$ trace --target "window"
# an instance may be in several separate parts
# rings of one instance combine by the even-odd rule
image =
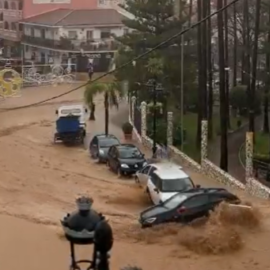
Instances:
[[[86,32],[86,36],[87,40],[92,40],[93,38],[93,31],[89,30]]]
[[[142,153],[136,148],[134,147],[130,148],[126,147],[128,148],[120,148],[119,151],[120,157],[124,159],[135,158],[140,158],[142,157]]]
[[[184,206],[188,208],[198,207],[204,205],[208,203],[209,201],[208,195],[206,195],[202,194],[204,195],[198,195],[193,197],[184,203]]]
[[[13,31],[17,31],[17,26],[15,22],[12,22],[11,25],[11,30]]]
[[[108,148],[114,145],[118,145],[119,143],[120,142],[116,139],[112,138],[110,139],[101,139],[99,143],[99,146],[102,148]]]
[[[155,174],[154,173],[151,177],[151,180],[154,185],[157,186],[159,181],[159,177]]]
[[[162,179],[162,186],[161,190],[164,192],[170,192],[181,191],[189,189],[194,188],[194,186],[190,178],[186,177],[188,178],[172,179]]]
[[[177,207],[188,198],[186,195],[182,194],[178,194],[172,197],[164,203],[164,207],[168,208],[169,209],[173,209]]]
[[[68,38],[71,39],[76,39],[77,37],[77,31],[68,31]]]
[[[34,27],[33,29],[31,26],[31,36],[34,37],[35,35]]]
[[[152,167],[148,165],[148,166],[145,167],[141,172],[141,173],[146,174],[148,174],[151,168]]]
[[[0,9],[3,9],[3,5],[1,1],[0,4]]]
[[[8,1],[5,1],[4,4],[4,9],[9,9]]]
[[[17,8],[16,7],[16,3],[15,2],[11,2],[11,8],[12,10],[16,10]]]
[[[18,9],[21,10],[23,9],[23,2],[21,0],[19,3]]]
[[[9,23],[5,21],[4,24],[4,29],[9,30]]]
[[[100,33],[101,39],[107,39],[111,37],[111,32],[108,30],[104,31],[101,31],[101,35]]]
[[[41,29],[41,38],[45,39],[45,30],[43,29]]]
[[[3,21],[3,13],[0,13],[0,21]]]

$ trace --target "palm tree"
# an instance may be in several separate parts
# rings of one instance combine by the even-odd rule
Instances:
[[[104,95],[105,120],[105,134],[108,135],[109,133],[109,108],[114,106],[118,109],[119,104],[118,101],[118,97],[122,97],[122,90],[119,83],[115,82],[111,82],[113,83],[98,83],[90,84],[86,87],[84,95],[85,101],[86,104],[91,108],[94,103],[93,101],[96,95],[99,94],[103,93]]]

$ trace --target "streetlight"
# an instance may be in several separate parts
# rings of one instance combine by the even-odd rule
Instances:
[[[98,213],[92,209],[92,205],[93,201],[91,198],[82,196],[77,199],[76,202],[78,210],[70,214],[68,214],[61,220],[61,224],[63,228],[66,238],[70,243],[71,261],[70,270],[81,270],[79,264],[89,264],[87,270],[93,269],[98,270],[109,270],[109,258],[108,253],[111,249],[113,244],[113,237],[112,230],[110,226],[105,219],[103,215]],[[75,251],[75,245],[91,245],[92,243],[94,246],[92,260],[76,260]]]
[[[164,89],[161,83],[156,83],[158,82],[154,79],[150,79],[146,84],[146,86],[150,88],[151,93],[152,91],[153,106],[154,110],[153,119],[153,138],[152,157],[153,159],[157,158],[157,140],[156,142],[157,128],[157,100],[158,94],[159,94],[163,93]]]

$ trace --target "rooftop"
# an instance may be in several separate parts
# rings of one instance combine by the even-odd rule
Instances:
[[[99,26],[106,25],[123,25],[122,20],[126,18],[114,9],[95,9],[83,10],[61,9],[57,9],[52,11],[40,14],[40,15],[33,16],[21,21],[21,23],[30,24],[44,25],[51,26],[72,26],[93,25]]]
[[[157,163],[155,164],[150,164],[150,165],[155,167],[158,169],[154,172],[162,179],[170,180],[174,179],[187,178],[188,176],[182,169],[182,167],[176,164],[172,163]]]

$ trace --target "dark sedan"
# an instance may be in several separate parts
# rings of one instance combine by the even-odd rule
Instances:
[[[89,146],[89,149],[91,157],[95,159],[98,159],[98,162],[102,163],[106,163],[107,161],[107,156],[109,148],[114,145],[119,145],[120,143],[120,141],[113,135],[107,135],[102,134],[94,136]]]
[[[126,175],[130,175],[134,174],[143,167],[147,165],[144,155],[135,145],[129,144],[119,144],[121,145],[117,145],[113,146],[109,149],[107,163],[110,169],[118,174],[118,176]]]
[[[233,204],[239,204],[240,202],[239,198],[225,189],[221,188],[198,188],[196,189],[192,189],[188,191],[176,194],[169,199],[158,205],[151,207],[147,209],[141,213],[139,221],[142,227],[147,227],[163,223],[170,222],[174,222],[187,223],[197,218],[208,216],[210,211],[213,211],[216,206],[222,202],[227,202]]]

